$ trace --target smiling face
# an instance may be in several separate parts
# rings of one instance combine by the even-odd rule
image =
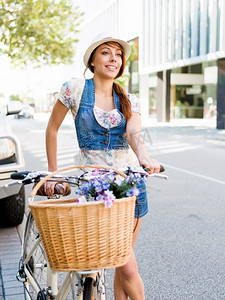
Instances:
[[[101,45],[97,48],[96,49],[91,56],[89,62],[90,69],[94,74],[95,76],[99,76],[106,79],[113,79],[118,77],[123,74],[124,64],[124,56],[123,49],[119,44],[112,42],[108,42],[110,43],[105,43]]]

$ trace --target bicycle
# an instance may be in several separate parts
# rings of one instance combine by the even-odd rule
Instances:
[[[107,300],[106,287],[106,270],[104,267],[100,268],[95,268],[87,271],[83,270],[74,270],[67,272],[60,272],[52,270],[47,259],[46,253],[33,217],[31,211],[29,211],[26,222],[22,244],[22,254],[17,275],[17,279],[24,284],[25,299],[31,299],[46,300],[51,299],[62,300],[67,299],[69,294],[72,299],[85,300]],[[42,184],[43,181],[52,180],[56,181],[59,183],[65,182],[70,184],[70,186],[79,186],[80,182],[90,180],[93,178],[92,173],[86,172],[79,175],[62,176],[61,173],[72,168],[70,167],[53,173],[52,174],[40,172],[21,172],[12,174],[12,179],[22,180],[23,184],[28,184],[33,183],[37,184],[31,193],[32,199]],[[146,176],[146,171],[137,171],[133,169],[129,168],[118,170],[110,168],[105,168],[100,171],[101,175],[109,172],[127,176],[131,172],[141,174],[141,176]],[[56,184],[55,195],[56,200],[52,199],[47,201],[58,201],[59,195],[57,195],[57,186]],[[167,179],[167,175],[155,174],[150,175],[151,176],[157,176]],[[84,167],[99,168],[99,166],[94,166],[92,165]],[[41,180],[42,176],[45,178]]]

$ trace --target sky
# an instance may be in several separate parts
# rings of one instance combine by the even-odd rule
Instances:
[[[19,94],[23,99],[30,98],[34,98],[38,105],[39,104],[44,103],[46,99],[46,94],[59,91],[61,86],[63,82],[72,78],[73,76],[73,66],[47,66],[36,69],[32,69],[29,65],[26,69],[15,68],[11,66],[8,58],[4,56],[0,56],[0,93],[4,93],[4,99],[0,99],[7,102],[11,94]]]

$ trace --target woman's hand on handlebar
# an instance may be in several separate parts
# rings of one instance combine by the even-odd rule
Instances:
[[[160,165],[158,161],[156,159],[150,158],[147,157],[147,158],[140,159],[139,161],[140,165],[144,167],[145,171],[150,174],[157,173],[161,172],[160,171]]]
[[[70,194],[71,190],[71,189],[68,183],[62,182],[63,183],[51,181],[48,181],[44,183],[44,192],[48,197],[52,197],[56,194],[65,196]]]
[[[49,181],[48,181],[43,184],[44,192],[47,196],[52,197],[54,194],[55,184],[56,186],[57,182]]]

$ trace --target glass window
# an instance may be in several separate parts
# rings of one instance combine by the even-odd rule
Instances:
[[[150,88],[149,89],[149,116],[155,118],[157,118],[157,89],[156,87],[152,87]]]

